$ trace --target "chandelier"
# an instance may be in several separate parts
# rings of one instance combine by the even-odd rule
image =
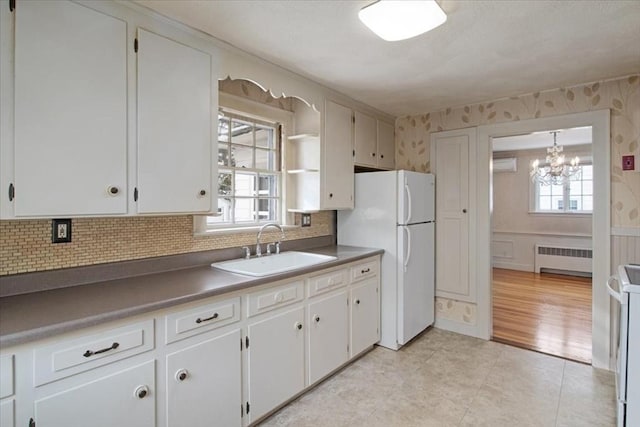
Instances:
[[[553,131],[553,145],[552,147],[547,148],[546,164],[541,166],[538,159],[532,162],[530,175],[533,182],[537,182],[543,185],[562,185],[572,177],[577,176],[580,172],[579,161],[579,157],[575,157],[570,160],[570,164],[565,164],[565,157],[563,153],[563,147],[557,145],[557,131]]]

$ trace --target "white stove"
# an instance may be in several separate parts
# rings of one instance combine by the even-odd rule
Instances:
[[[617,427],[629,427],[640,426],[640,264],[619,265],[617,275],[610,278],[607,282],[607,288],[610,294],[620,305],[620,316],[616,371],[617,421]],[[618,285],[616,290],[615,281]]]

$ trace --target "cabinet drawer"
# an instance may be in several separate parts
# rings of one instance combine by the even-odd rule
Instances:
[[[358,281],[365,278],[372,277],[378,274],[379,263],[376,259],[375,261],[366,262],[356,265],[351,268],[351,281],[353,282]]]
[[[348,279],[347,270],[340,270],[310,278],[308,283],[309,289],[309,297],[311,297],[347,285]]]
[[[5,355],[0,357],[0,398],[4,398],[13,394],[14,394],[14,355],[13,354],[9,355]]]
[[[202,305],[189,309],[170,314],[166,316],[166,344],[170,343],[224,326],[240,320],[240,297],[231,299]]]
[[[65,340],[49,346],[37,348],[34,353],[34,384],[38,386],[135,355],[150,350],[154,348],[154,327],[153,318],[149,320],[118,328],[105,330],[73,339]]]
[[[303,293],[303,281],[298,281],[269,289],[261,292],[248,295],[248,316],[250,317],[282,307],[302,300],[304,296]]]

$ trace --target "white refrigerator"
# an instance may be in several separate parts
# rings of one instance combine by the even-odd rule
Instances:
[[[381,336],[380,345],[396,350],[429,326],[434,323],[435,300],[434,273],[434,192],[434,175],[400,170],[379,172],[361,173],[355,175],[355,209],[348,211],[338,211],[338,221],[337,236],[338,244],[379,248],[384,249],[381,268]]]

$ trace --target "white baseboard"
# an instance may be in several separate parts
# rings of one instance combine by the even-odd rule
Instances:
[[[493,261],[492,265],[495,268],[523,271],[530,272],[534,272],[534,265],[508,262],[500,261]]]
[[[458,322],[447,319],[439,318],[436,317],[434,327],[445,330],[465,335],[487,340],[490,338],[481,335],[477,325],[471,325]]]

